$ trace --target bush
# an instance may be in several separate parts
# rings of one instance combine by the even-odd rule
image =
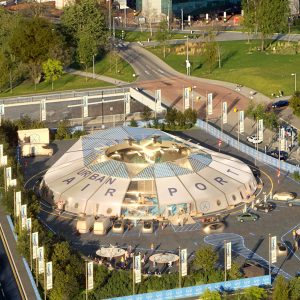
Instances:
[[[293,112],[293,114],[299,117],[300,117],[300,92],[298,91],[297,90],[290,100],[289,106],[292,108]]]
[[[295,171],[292,175],[293,179],[295,179],[295,180],[300,182],[300,175],[299,171]]]

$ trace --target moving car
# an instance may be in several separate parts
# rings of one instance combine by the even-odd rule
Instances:
[[[273,196],[273,200],[275,200],[286,201],[295,199],[295,194],[288,192],[276,192]]]
[[[291,136],[295,137],[297,134],[297,129],[289,125],[285,125],[281,126],[285,129],[285,135],[289,137],[293,137]]]
[[[252,221],[256,221],[258,219],[258,215],[257,215],[253,213],[247,212],[245,213],[244,213],[238,216],[237,219],[239,222]]]
[[[288,158],[288,153],[284,151],[274,150],[273,151],[267,152],[267,154],[277,159],[280,158],[278,159],[282,160],[286,161]]]
[[[125,229],[125,222],[122,220],[118,220],[116,221],[115,221],[112,227],[112,232],[115,233],[124,233]]]
[[[272,104],[272,108],[280,108],[285,107],[289,105],[289,101],[287,100],[281,100],[279,101],[278,101]]]
[[[275,206],[273,203],[269,202],[260,202],[256,204],[255,204],[253,209],[256,211],[263,211],[267,213],[273,210]]]
[[[259,138],[255,135],[251,135],[253,136],[248,136],[247,139],[247,141],[254,144],[258,144],[262,143],[262,140],[258,139]]]
[[[287,200],[287,205],[291,207],[292,206],[300,206],[300,199],[293,199],[291,200]]]

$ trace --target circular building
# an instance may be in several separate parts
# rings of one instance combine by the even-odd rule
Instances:
[[[211,213],[232,207],[245,201],[256,191],[257,183],[249,167],[239,160],[230,156],[215,152],[198,145],[155,129],[124,127],[116,127],[84,136],[73,145],[46,173],[42,185],[42,191],[46,199],[61,208],[74,213],[89,215],[120,216],[129,219],[154,219],[158,217],[169,217],[183,212],[193,215]]]

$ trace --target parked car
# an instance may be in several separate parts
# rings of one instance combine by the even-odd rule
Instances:
[[[238,215],[237,219],[239,222],[252,221],[256,221],[258,219],[258,215],[257,215],[253,213],[248,212],[244,213],[240,215]]]
[[[262,143],[262,140],[257,137],[256,135],[251,135],[253,136],[248,136],[247,139],[247,141],[254,144],[258,144]]]
[[[204,224],[203,229],[203,230],[206,234],[215,233],[219,233],[223,232],[223,231],[225,228],[225,224],[222,222],[213,222],[215,223]]]
[[[285,135],[288,137],[296,137],[297,133],[297,129],[289,125],[285,125],[281,126],[285,129]]]
[[[288,250],[285,244],[281,242],[277,242],[277,255],[281,255],[279,256],[283,255],[287,256],[288,254]]]
[[[285,107],[289,105],[289,101],[287,100],[281,100],[279,101],[278,101],[272,104],[272,108],[280,108]]]
[[[142,231],[144,233],[153,233],[154,229],[154,225],[153,221],[145,221],[143,222]]]
[[[268,202],[266,202],[262,201],[264,202],[260,202],[256,204],[255,204],[253,209],[256,211],[263,211],[267,213],[273,210],[275,207],[274,203]]]
[[[276,192],[273,196],[273,200],[286,201],[295,199],[295,194],[288,192]]]
[[[287,205],[291,207],[294,206],[300,206],[300,199],[293,199],[291,200],[287,200]]]
[[[288,153],[284,151],[274,150],[273,151],[267,152],[267,154],[277,159],[280,158],[278,159],[282,160],[286,161],[288,158]]]
[[[112,232],[115,233],[122,233],[120,234],[124,233],[125,229],[125,222],[122,220],[118,220],[114,222],[112,228]]]

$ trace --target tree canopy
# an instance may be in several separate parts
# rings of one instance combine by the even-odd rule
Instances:
[[[283,32],[287,29],[288,21],[288,16],[290,11],[289,6],[289,0],[242,0],[242,7],[244,11],[244,17],[243,24],[245,29],[250,33],[259,32],[261,37],[261,48],[263,51],[265,47],[264,42],[267,36],[272,34],[276,32]]]

